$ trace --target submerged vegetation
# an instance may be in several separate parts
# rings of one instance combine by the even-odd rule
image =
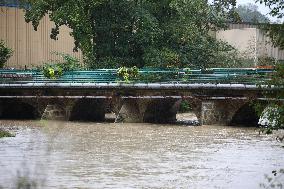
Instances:
[[[0,128],[0,138],[9,137],[14,137],[16,136],[7,131]]]

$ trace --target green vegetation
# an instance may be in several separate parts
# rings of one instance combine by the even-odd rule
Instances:
[[[192,109],[189,103],[185,100],[183,100],[180,105],[180,107],[179,112],[183,113],[191,111]]]
[[[0,40],[0,68],[3,68],[5,63],[6,63],[8,59],[12,56],[13,52],[12,49],[8,48],[5,44],[4,41]]]
[[[279,89],[277,90],[270,90],[264,93],[265,97],[270,99],[274,99],[273,101],[269,101],[268,104],[259,103],[256,105],[256,109],[259,114],[260,115],[268,120],[269,124],[266,126],[262,128],[262,132],[264,132],[268,134],[272,133],[273,130],[283,129],[284,127],[284,101],[283,103],[284,95],[284,64],[278,64],[276,67],[276,71],[275,73],[271,75],[271,80],[267,81],[268,88],[276,87]]]
[[[68,1],[46,0],[27,0],[31,6],[26,12],[25,16],[27,22],[32,22],[35,30],[44,15],[48,14],[51,20],[55,22],[55,26],[52,30],[51,37],[56,40],[60,30],[60,26],[65,25],[73,30],[71,34],[75,40],[75,51],[79,48],[83,51],[84,61],[89,68],[118,68],[123,66],[128,67],[161,67],[165,68],[188,67],[202,68],[216,66],[225,59],[226,63],[230,61],[231,56],[226,56],[226,54],[234,49],[226,43],[216,40],[213,32],[226,27],[226,22],[235,18],[232,10],[236,5],[235,0],[215,0],[211,5],[203,0],[188,1],[176,0],[164,0],[160,1],[146,0],[130,0],[112,1],[86,0],[78,1],[72,0]]]
[[[122,78],[125,82],[129,82],[129,81],[134,79],[138,77],[139,73],[139,69],[135,66],[131,68],[123,67],[119,68],[117,71],[118,76]]]
[[[76,58],[71,56],[71,55],[63,53],[54,53],[59,56],[64,60],[62,61],[57,61],[46,63],[44,65],[42,70],[45,77],[52,79],[56,79],[63,75],[64,72],[67,71],[79,70],[83,68],[82,67],[80,64],[79,60]]]
[[[14,135],[10,133],[9,132],[4,130],[0,128],[0,138],[9,137],[14,137]]]
[[[250,3],[243,5],[239,5],[236,9],[236,11],[240,17],[240,18],[242,22],[259,23],[268,23],[269,21],[269,19],[264,15],[258,11],[258,6],[254,4]]]
[[[271,80],[267,83],[269,87],[276,87],[281,90],[271,90],[264,95],[268,98],[273,98],[277,100],[273,101],[269,101],[267,111],[263,114],[267,114],[264,116],[269,120],[270,124],[263,130],[267,133],[271,133],[274,130],[281,129],[279,128],[284,128],[284,101],[283,103],[284,95],[284,63],[279,63],[276,67],[276,72],[271,76]],[[280,24],[272,24],[264,25],[263,28],[267,33],[271,39],[273,44],[284,50],[284,23]],[[257,0],[257,2],[263,3],[270,8],[270,14],[279,18],[282,18],[284,15],[284,0]],[[257,106],[257,110],[261,110],[261,106]]]
[[[256,2],[259,2],[264,4],[268,7],[270,8],[270,14],[273,16],[277,16],[275,17],[280,18],[284,17],[283,6],[284,8],[284,1],[282,0],[256,0]]]
[[[284,25],[283,21],[281,25],[281,23],[275,24],[267,24],[260,27],[266,32],[266,33],[270,38],[274,46],[281,48],[279,49],[284,49]],[[268,7],[269,7],[270,11],[270,15],[279,18],[283,18],[284,16],[284,1],[282,0],[256,0],[256,2],[258,2],[262,3]]]

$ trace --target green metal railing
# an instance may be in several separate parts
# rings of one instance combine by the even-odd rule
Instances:
[[[257,84],[269,80],[269,74],[274,73],[273,69],[238,68],[237,68],[210,68],[212,69],[200,70],[176,69],[143,69],[139,70],[139,76],[136,78],[130,78],[130,81],[123,81],[123,79],[117,75],[117,69],[101,69],[89,71],[72,71],[64,72],[62,76],[56,79],[49,79],[45,77],[41,71],[31,70],[0,70],[0,84],[29,83],[117,83],[121,82],[130,83],[179,83],[210,83],[217,84],[215,83],[238,84]]]

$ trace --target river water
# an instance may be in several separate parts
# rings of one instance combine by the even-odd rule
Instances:
[[[277,134],[269,135],[259,135],[257,128],[212,126],[196,126],[141,124],[86,123],[79,122],[29,121],[1,121],[1,126],[8,129],[12,129],[17,137],[0,139],[0,188],[13,188],[21,176],[36,183],[39,188],[177,188],[194,188],[198,189],[217,188],[227,188],[246,189],[260,188],[260,183],[266,183],[265,174],[271,174],[271,171],[284,168],[284,149],[280,146],[284,145],[274,140]]]

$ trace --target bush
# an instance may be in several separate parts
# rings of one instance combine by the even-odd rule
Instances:
[[[179,112],[183,113],[191,111],[192,109],[189,103],[185,100],[183,100],[180,105],[180,107]]]
[[[58,64],[49,63],[48,65],[48,63],[44,65],[43,69],[43,73],[46,78],[52,79],[56,79],[60,77],[61,75],[62,77],[63,71],[62,67]]]
[[[4,42],[1,39],[0,42],[0,68],[3,68],[5,63],[6,63],[8,59],[12,56],[13,52],[12,49],[9,48],[5,46]]]
[[[117,72],[118,76],[122,78],[123,78],[124,81],[128,82],[132,79],[134,79],[138,77],[139,73],[139,69],[135,66],[131,68],[123,67],[119,68]]]
[[[82,68],[78,59],[68,54],[62,53],[54,53],[59,56],[63,59],[63,62],[57,61],[53,62],[45,63],[42,71],[43,71],[44,76],[50,79],[56,79],[63,75],[64,71],[68,71],[81,70]]]

